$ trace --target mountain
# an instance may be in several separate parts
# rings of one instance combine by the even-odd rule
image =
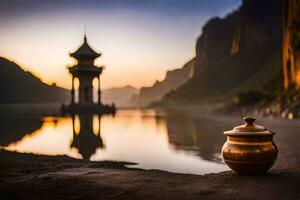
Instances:
[[[240,93],[252,91],[274,93],[281,88],[280,82],[281,64],[281,0],[243,0],[241,7],[223,18],[216,17],[209,20],[203,28],[202,34],[198,39],[196,45],[196,54],[193,78],[181,86],[177,90],[167,94],[159,104],[166,104],[178,102],[223,101],[227,101]]]
[[[180,86],[187,82],[192,76],[195,59],[192,59],[186,63],[182,68],[177,69],[168,71],[164,80],[162,81],[156,81],[156,82],[153,86],[149,87],[142,87],[139,94],[134,96],[131,100],[132,104],[139,106],[146,106],[150,104],[151,103],[161,100],[164,96],[164,95],[173,90],[175,90]]]
[[[0,83],[0,88],[1,94],[0,103],[61,103],[69,100],[70,93],[65,89],[58,87],[54,85],[51,86],[44,83],[38,78],[31,73],[23,70],[22,68],[15,63],[8,60],[0,57],[0,72],[1,76]]]
[[[284,0],[283,3],[283,42],[282,52],[283,64],[283,79],[284,89],[287,90],[293,89],[294,86],[296,89],[300,87],[300,68],[299,70],[300,62],[300,58],[299,60],[300,52],[300,1],[290,0]]]
[[[139,91],[139,90],[131,86],[127,86],[123,87],[106,89],[102,90],[102,102],[106,104],[110,104],[114,103],[117,107],[130,107],[134,106],[130,100],[131,100],[132,96],[137,95]]]

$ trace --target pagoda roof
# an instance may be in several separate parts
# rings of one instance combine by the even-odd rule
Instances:
[[[84,41],[83,43],[75,52],[71,53],[70,54],[71,57],[77,58],[86,57],[90,57],[94,59],[102,55],[100,54],[102,53],[99,53],[92,49],[89,44],[88,45],[86,34],[84,37]]]

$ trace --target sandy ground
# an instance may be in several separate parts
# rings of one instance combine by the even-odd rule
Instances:
[[[262,119],[260,123],[276,132],[275,141],[279,149],[279,154],[277,162],[269,173],[264,176],[245,176],[237,175],[229,171],[217,174],[200,175],[180,174],[166,172],[154,170],[146,170],[126,168],[126,163],[110,162],[93,162],[77,160],[64,156],[40,156],[28,154],[22,154],[0,150],[0,200],[27,199],[36,200],[61,199],[168,199],[261,199],[265,200],[272,199],[300,199],[300,120],[291,121]],[[241,122],[239,118],[226,118],[211,116],[218,120],[230,120],[237,125]],[[192,115],[198,115],[196,110],[190,113]]]
[[[41,199],[45,200],[50,199],[131,199],[240,199],[300,199],[300,168],[293,168],[277,170],[272,170],[267,176],[243,176],[237,175],[231,172],[225,172],[218,174],[212,174],[201,176],[197,175],[179,174],[153,170],[145,170],[125,168],[124,163],[106,162],[97,162],[79,161],[63,156],[49,157],[51,156],[40,156],[1,151],[0,156],[1,169],[0,176],[0,199],[29,199],[36,200]]]

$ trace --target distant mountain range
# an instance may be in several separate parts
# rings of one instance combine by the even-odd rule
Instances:
[[[177,89],[165,95],[159,104],[162,105],[174,104],[174,102],[179,104],[183,103],[207,101],[227,101],[240,93],[252,91],[274,94],[282,87],[280,79],[281,77],[281,24],[282,18],[281,9],[281,0],[243,0],[242,7],[223,18],[216,17],[209,20],[203,28],[202,34],[197,41],[196,46],[196,54],[193,78],[188,81]]]
[[[202,33],[196,43],[196,57],[179,69],[168,71],[165,78],[162,82],[157,81],[153,86],[141,88],[140,93],[132,98],[131,103],[138,106],[145,106],[152,105],[159,106],[164,105],[194,103],[217,101],[227,101],[234,98],[239,94],[255,91],[265,93],[270,93],[272,95],[280,90],[281,64],[281,25],[282,17],[280,0],[243,0],[241,7],[223,18],[215,17],[209,20],[203,28]]]
[[[143,107],[155,102],[159,101],[168,93],[176,89],[185,83],[190,79],[192,78],[193,74],[193,69],[195,61],[195,59],[194,58],[189,61],[181,68],[168,71],[164,80],[160,81],[158,81],[150,87],[142,87],[140,90],[139,94],[132,97],[131,102],[132,105]]]
[[[117,107],[134,107],[135,105],[131,100],[131,98],[139,93],[139,89],[133,87],[128,85],[129,86],[114,88],[106,89],[102,90],[102,102],[106,104],[110,104],[114,103]]]
[[[31,73],[27,71],[25,71],[19,66],[15,63],[8,60],[0,57],[0,72],[1,76],[0,83],[0,90],[1,94],[0,103],[62,103],[68,101],[70,97],[70,94],[68,90],[54,85],[51,86],[43,82],[38,78]]]

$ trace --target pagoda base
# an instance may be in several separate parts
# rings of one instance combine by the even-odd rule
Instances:
[[[63,115],[67,115],[69,114],[71,115],[80,113],[97,114],[113,114],[113,116],[116,112],[116,107],[113,105],[109,106],[111,105],[93,104],[86,105],[80,104],[74,104],[64,105],[64,103],[61,107],[61,111]]]

